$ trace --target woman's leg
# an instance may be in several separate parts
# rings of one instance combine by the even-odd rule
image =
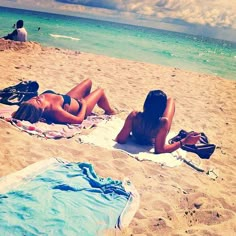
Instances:
[[[165,110],[163,114],[163,118],[164,117],[168,118],[168,131],[170,130],[171,126],[175,111],[175,102],[173,98],[169,98],[167,101],[167,105]]]
[[[112,109],[105,94],[103,89],[99,88],[97,89],[91,93],[86,97],[84,98],[85,102],[86,100],[87,106],[86,116],[91,114],[92,111],[96,104],[105,111],[105,114],[112,115],[116,114],[115,113],[115,110]]]
[[[91,90],[92,85],[92,81],[90,79],[86,79],[70,90],[67,94],[68,95],[73,98],[78,99],[84,98],[85,97],[89,95]]]

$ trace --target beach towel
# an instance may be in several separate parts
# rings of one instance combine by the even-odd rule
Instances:
[[[80,135],[78,141],[82,143],[89,143],[112,150],[116,150],[124,152],[140,161],[151,161],[159,163],[166,166],[171,167],[179,166],[183,161],[186,155],[186,152],[180,149],[179,149],[172,153],[154,154],[154,150],[153,146],[143,145],[139,145],[134,142],[131,136],[125,144],[120,144],[115,141],[114,140],[122,127],[123,127],[124,121],[117,117],[113,117],[108,121],[103,121],[99,124],[97,126],[90,134],[86,135]],[[175,135],[174,133],[170,133],[167,138],[167,140]]]
[[[20,171],[0,179],[0,229],[1,235],[53,235],[86,236],[105,235],[105,231],[118,230],[128,226],[139,206],[139,195],[134,186],[128,179],[122,181],[109,178],[102,178],[97,175],[92,165],[88,163],[70,163],[66,161],[55,158],[51,158],[31,165]]]
[[[81,133],[82,128],[83,129],[88,129],[92,127],[97,125],[100,121],[107,120],[111,117],[107,115],[98,115],[100,116],[94,115],[88,116],[86,120],[85,120],[80,124],[57,124],[53,123],[49,124],[48,123],[39,121],[39,122],[32,124],[30,122],[26,121],[22,121],[15,119],[11,118],[11,114],[18,109],[18,106],[1,106],[0,111],[0,118],[8,122],[20,130],[26,132],[30,134],[49,139],[71,138],[77,134]]]

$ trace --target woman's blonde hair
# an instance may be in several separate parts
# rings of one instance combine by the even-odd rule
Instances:
[[[35,123],[40,120],[41,116],[42,118],[43,110],[41,108],[37,108],[33,105],[28,103],[22,103],[18,109],[13,115],[12,117],[19,120],[24,120],[28,121],[32,123]]]

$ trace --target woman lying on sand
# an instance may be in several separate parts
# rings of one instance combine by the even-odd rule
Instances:
[[[170,130],[175,109],[175,104],[173,98],[168,98],[164,92],[160,90],[155,90],[149,92],[144,103],[143,112],[139,112],[133,111],[129,114],[125,121],[124,125],[120,132],[116,138],[116,141],[121,144],[126,142],[131,132],[137,143],[145,145],[146,144],[155,144],[155,153],[169,153],[175,151],[183,145],[188,144],[192,145],[197,143],[200,138],[200,134],[194,132],[190,133],[184,138],[178,142],[170,144],[166,144],[166,138],[169,131]]]
[[[16,119],[22,120],[26,120],[32,123],[38,122],[42,117],[48,121],[57,123],[61,123],[80,124],[92,111],[96,104],[105,111],[105,114],[112,115],[116,112],[112,109],[104,92],[103,89],[99,88],[94,91],[90,93],[92,85],[92,81],[88,79],[82,82],[72,89],[65,95],[59,94],[51,90],[47,90],[40,95],[32,98],[25,102],[21,104],[17,111],[13,113],[12,117]]]

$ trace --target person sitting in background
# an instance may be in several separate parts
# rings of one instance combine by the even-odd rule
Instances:
[[[105,114],[111,115],[115,115],[115,110],[112,109],[105,94],[103,89],[99,88],[91,92],[92,82],[90,79],[86,79],[79,84],[73,88],[66,94],[64,95],[56,93],[52,90],[48,90],[39,95],[32,98],[25,102],[20,105],[17,111],[12,114],[12,117],[16,119],[30,121],[28,122],[34,123],[38,121],[42,118],[49,122],[61,123],[80,124],[92,111],[96,104],[105,111]]]
[[[27,32],[25,28],[24,27],[23,28],[24,24],[23,20],[18,20],[16,24],[16,29],[11,33],[6,36],[2,37],[5,39],[8,39],[16,41],[25,42],[27,41]]]
[[[193,132],[189,134],[184,138],[178,142],[170,144],[166,144],[166,137],[170,130],[175,110],[175,103],[173,98],[168,98],[164,92],[160,90],[155,90],[149,92],[144,103],[143,112],[132,111],[126,119],[123,127],[117,136],[116,141],[121,144],[126,142],[131,133],[135,140],[138,144],[145,145],[154,144],[155,149],[155,153],[169,153],[175,151],[183,145],[188,144],[196,144],[200,138],[200,134]]]

